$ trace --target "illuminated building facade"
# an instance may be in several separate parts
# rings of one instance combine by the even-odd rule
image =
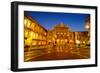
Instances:
[[[80,31],[74,32],[70,30],[68,26],[66,26],[62,23],[57,25],[53,28],[53,29],[48,31],[48,37],[47,35],[48,40],[48,44],[53,46],[57,46],[61,48],[62,47],[64,47],[64,51],[66,46],[68,49],[68,47],[71,48],[76,47],[74,46],[81,45],[79,46],[84,45],[86,45],[88,41],[88,31]],[[57,49],[59,49],[58,47]]]
[[[47,36],[48,40],[48,44],[53,46],[57,46],[56,50],[59,51],[59,50],[65,51],[65,47],[68,47],[66,48],[74,46],[75,42],[75,33],[70,31],[69,27],[65,26],[62,22],[61,24],[56,25],[53,29],[48,31],[48,38]],[[60,49],[60,48],[61,48],[62,49]]]
[[[90,16],[88,16],[86,20],[86,28],[88,32],[88,42],[87,42],[89,46],[90,44]]]
[[[83,45],[86,45],[88,40],[88,32],[87,31],[83,31],[81,32],[75,32],[75,41],[76,45],[81,45],[79,46]]]
[[[86,45],[90,46],[90,16],[88,16],[86,20],[86,26],[85,27],[87,31],[77,32],[75,32],[75,38],[76,42],[75,43],[79,45]]]
[[[50,42],[54,45],[63,45],[67,43],[68,43],[68,35],[66,34],[69,34],[69,30],[68,27],[67,27],[63,24],[59,24],[55,26],[52,30],[48,32],[50,38],[51,37],[52,37],[51,41],[53,42]]]
[[[47,37],[47,30],[30,17],[27,16],[24,16],[24,51],[25,51],[25,56],[26,58],[24,59],[29,60],[27,58],[31,58],[30,56],[32,56],[32,54],[33,53],[32,50],[34,50],[34,48],[33,47],[35,47],[35,46],[42,46],[47,44],[47,38],[46,37]],[[27,56],[29,56],[27,57]],[[28,54],[28,55],[27,54]],[[30,54],[30,55],[29,55]]]
[[[90,16],[88,16],[86,20],[86,28],[90,34]]]
[[[33,46],[42,45],[46,45],[46,40],[47,30],[45,29],[34,20],[30,17],[25,17],[24,20],[25,18],[24,23],[24,31],[25,45],[27,46],[31,46],[29,45]]]
[[[49,37],[53,38],[51,40],[54,45],[67,45],[71,43],[74,43],[73,39],[74,41],[74,32],[70,32],[68,27],[66,26],[62,23],[57,25],[52,29],[52,30],[48,32],[49,36]]]

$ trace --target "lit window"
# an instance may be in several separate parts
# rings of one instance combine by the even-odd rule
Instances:
[[[31,26],[32,29],[36,28],[35,27],[35,23],[32,23]]]
[[[59,39],[57,39],[57,42],[59,42]]]
[[[24,36],[27,37],[28,37],[28,31],[26,29],[24,32]]]
[[[85,41],[82,42],[85,44]]]
[[[78,40],[75,41],[77,42],[75,43],[80,44],[80,41]]]
[[[28,22],[27,27],[29,28],[31,23],[29,19]]]
[[[36,45],[36,41],[32,41],[32,45]]]
[[[70,42],[73,42],[71,39]]]
[[[40,46],[41,44],[40,40],[39,42],[38,42]]]
[[[38,34],[36,32],[35,37],[37,40],[38,38]]]
[[[32,41],[31,37],[30,39],[29,37],[26,41],[25,39],[25,45],[31,45]]]
[[[61,34],[63,34],[62,32]]]
[[[24,25],[28,24],[27,23],[27,19],[24,19]]]
[[[59,34],[58,32],[57,34]]]
[[[45,35],[46,35],[45,31],[44,34]]]
[[[33,32],[31,32],[30,35],[31,39],[33,36]]]
[[[33,34],[32,38],[35,39],[36,37],[34,31]]]
[[[67,39],[64,41],[67,42]]]

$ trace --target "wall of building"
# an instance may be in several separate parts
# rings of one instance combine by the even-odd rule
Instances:
[[[38,45],[46,45],[46,44],[47,30],[42,27],[40,27],[42,26],[38,24],[35,20],[30,17],[26,16],[28,17],[25,16],[24,20],[25,18],[24,23],[24,33],[25,45],[37,46]]]
[[[33,19],[30,17],[25,15],[24,18],[24,61],[28,61],[32,59],[34,55],[35,56],[39,54],[43,54],[43,52],[46,52],[46,49],[42,48],[44,49],[40,48],[47,45],[47,30],[44,28]]]
[[[68,29],[71,29],[69,28],[63,24],[58,25],[55,26],[57,27],[55,27],[50,31],[48,33],[49,36],[48,37],[51,41],[50,42],[54,45],[61,45],[59,46],[64,45],[68,45],[68,47],[70,47],[74,46],[79,43],[79,44],[83,44],[84,43],[85,44],[87,42],[88,38],[88,31],[80,31],[74,32]],[[63,26],[59,26],[61,25],[62,25]],[[84,36],[84,37],[83,38],[83,36]]]
[[[90,20],[90,16],[88,16],[88,18],[86,20],[86,28],[88,32],[88,43],[90,46],[90,35],[91,37],[90,33],[90,29],[91,25]]]
[[[81,45],[86,45],[88,40],[88,31],[84,31],[82,32],[75,32],[75,42],[76,40],[75,44],[78,45],[78,44]]]

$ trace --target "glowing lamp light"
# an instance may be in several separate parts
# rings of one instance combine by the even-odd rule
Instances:
[[[64,41],[67,42],[67,39]]]
[[[85,44],[85,40],[83,43]]]
[[[86,25],[86,29],[89,29],[89,27],[90,26]]]
[[[27,22],[26,18],[24,21],[24,24],[28,23]]]
[[[81,42],[78,40],[76,40],[76,43],[79,44]]]

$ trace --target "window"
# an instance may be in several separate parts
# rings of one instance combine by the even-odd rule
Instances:
[[[24,37],[26,37],[27,39],[28,35],[28,30],[24,30]]]
[[[30,46],[32,42],[32,40],[33,39],[29,38],[25,40],[25,45],[29,45]]]
[[[39,39],[38,36],[37,32],[36,34],[35,32],[35,38],[38,39]]]
[[[28,20],[27,26],[29,29],[31,24],[30,20]]]
[[[24,19],[24,25],[28,24],[27,23],[27,19]]]
[[[32,23],[31,26],[31,27],[33,31],[35,27],[35,23]]]
[[[36,34],[33,32],[32,38],[35,39],[36,38]]]

